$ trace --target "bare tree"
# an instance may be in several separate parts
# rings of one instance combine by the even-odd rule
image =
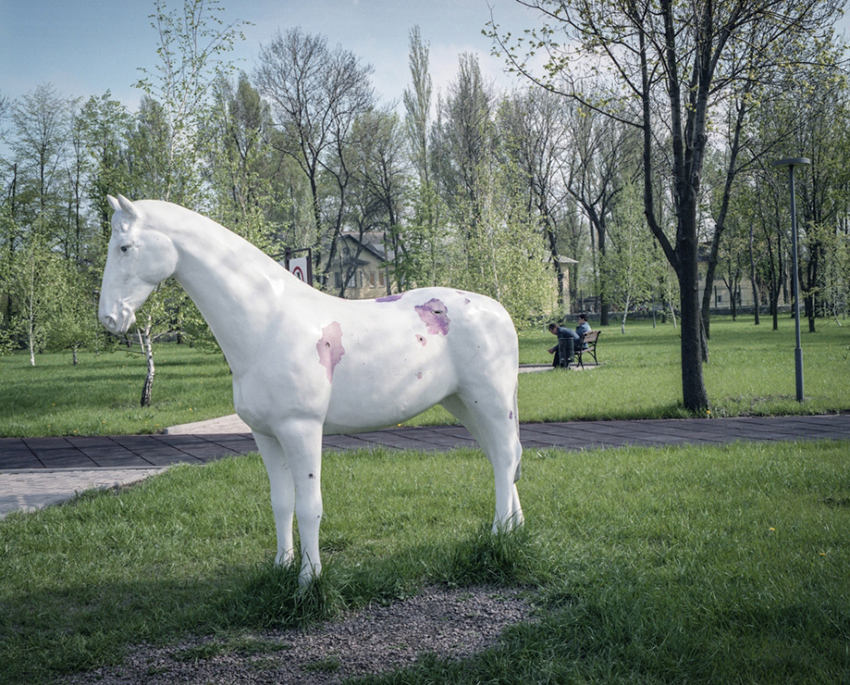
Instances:
[[[310,187],[315,233],[311,244],[317,268],[322,265],[324,249],[328,251],[325,263],[328,268],[332,261],[346,208],[346,189],[351,180],[351,173],[345,155],[351,128],[357,116],[371,108],[375,100],[370,80],[372,66],[362,64],[354,54],[339,47],[330,50],[325,37],[306,34],[299,27],[282,34],[278,33],[268,45],[262,46],[254,78],[259,90],[270,101],[275,122],[281,135],[274,139],[279,151],[295,160],[307,177]],[[335,191],[329,211],[322,200],[322,175],[329,177],[329,182]]]
[[[567,117],[572,143],[569,156],[562,168],[565,188],[582,210],[590,225],[600,263],[604,262],[608,251],[607,242],[609,218],[624,187],[632,180],[640,167],[636,163],[634,130],[614,118],[603,116],[598,112],[580,104],[573,103],[568,109]],[[610,289],[602,269],[597,268],[599,282],[596,290],[600,300],[600,325],[609,325]]]
[[[372,230],[380,230],[383,235],[383,245],[391,251],[397,265],[402,248],[401,222],[402,218],[403,196],[406,188],[408,167],[405,156],[405,132],[399,116],[388,107],[382,110],[374,110],[361,115],[355,125],[356,152],[358,156],[356,163],[360,173],[360,184],[368,200],[367,205],[373,208],[375,215]],[[391,293],[392,283],[388,277],[386,281],[387,293]]]

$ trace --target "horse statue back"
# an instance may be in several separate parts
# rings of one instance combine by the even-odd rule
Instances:
[[[160,281],[173,276],[192,298],[210,326],[232,369],[235,411],[250,426],[268,472],[277,533],[277,564],[294,564],[293,516],[297,516],[301,541],[300,581],[304,584],[320,574],[319,527],[323,510],[321,491],[321,450],[323,433],[367,431],[400,423],[439,403],[468,429],[493,465],[496,490],[494,529],[510,530],[524,521],[515,482],[519,476],[521,455],[516,397],[518,365],[518,341],[510,316],[499,303],[482,295],[445,288],[418,289],[366,301],[350,301],[325,294],[300,281],[259,249],[208,218],[174,204],[149,200],[132,202],[121,196],[108,200],[115,211],[99,305],[99,319],[112,333],[125,333],[135,320],[135,313]]]

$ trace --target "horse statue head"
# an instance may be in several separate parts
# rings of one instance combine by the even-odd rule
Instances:
[[[99,320],[111,332],[117,334],[126,332],[135,322],[135,312],[146,300],[157,285],[175,272],[178,261],[178,253],[170,238],[155,225],[146,221],[144,207],[120,195],[116,198],[108,195],[108,200],[115,213],[112,219],[112,234],[110,238],[99,303]]]

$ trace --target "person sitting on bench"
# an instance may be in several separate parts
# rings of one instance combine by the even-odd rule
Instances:
[[[579,313],[577,316],[578,324],[579,324],[575,330],[575,332],[579,337],[582,341],[587,333],[591,332],[591,328],[587,320],[587,317],[585,313]],[[584,344],[584,348],[588,347]]]
[[[550,323],[548,327],[549,332],[558,337],[558,344],[547,351],[552,355],[554,352],[553,367],[568,367],[573,360],[575,347],[582,338],[574,330],[559,326],[554,323]]]

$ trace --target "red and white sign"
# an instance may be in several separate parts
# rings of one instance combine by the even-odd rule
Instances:
[[[307,280],[307,272],[308,266],[307,262],[308,258],[306,257],[291,258],[289,261],[289,271],[300,280],[306,282]]]

